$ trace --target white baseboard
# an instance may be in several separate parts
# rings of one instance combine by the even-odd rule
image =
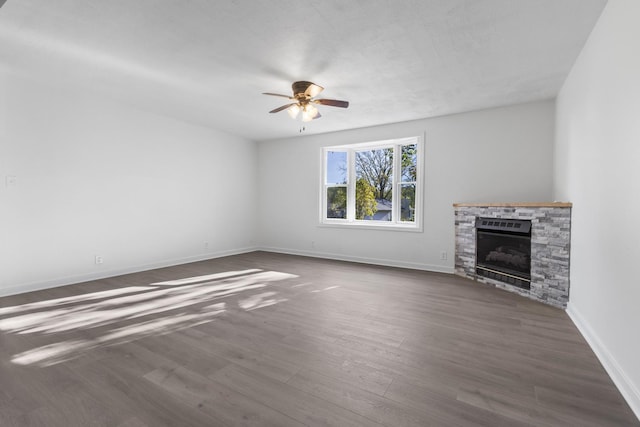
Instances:
[[[47,289],[128,274],[194,262],[251,252],[258,250],[280,253],[313,257],[370,264],[439,272],[452,274],[454,271],[453,267],[396,261],[390,260],[340,255],[328,253],[311,252],[269,247],[248,247],[197,255],[183,258],[166,260],[140,265],[129,266],[117,269],[103,270],[99,272],[61,277],[42,281],[37,281],[6,287],[0,289],[0,297]]]
[[[623,396],[636,416],[640,421],[640,392],[637,386],[631,381],[622,368],[613,356],[607,349],[585,319],[570,302],[567,306],[566,312],[581,333],[596,355],[608,374]]]
[[[183,264],[245,253],[256,251],[258,248],[249,247],[203,254],[176,259],[165,260],[141,265],[129,266],[117,269],[103,270],[99,272],[69,276],[42,281],[31,282],[4,288],[0,288],[0,297],[47,289],[117,276]]]
[[[360,263],[405,268],[452,274],[454,273],[454,268],[447,266],[408,262],[393,260],[353,256],[321,252],[303,251],[292,249],[269,247],[262,247],[257,250],[269,252],[303,256],[326,259],[355,262]]]

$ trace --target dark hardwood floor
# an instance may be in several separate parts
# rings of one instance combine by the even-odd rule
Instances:
[[[499,290],[450,275],[257,252],[8,297],[0,299],[0,426],[119,426],[123,427],[200,426],[635,426],[639,423],[565,312]]]

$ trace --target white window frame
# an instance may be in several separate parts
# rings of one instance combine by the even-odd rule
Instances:
[[[320,188],[320,226],[371,229],[404,231],[423,232],[423,205],[424,155],[424,144],[422,135],[388,140],[327,147],[322,148],[322,164]],[[357,151],[391,148],[394,149],[392,193],[392,221],[359,220],[355,219],[355,179],[356,175],[355,166],[355,155]],[[347,153],[347,219],[327,218],[327,188],[337,186],[334,184],[327,184],[327,155],[328,151],[339,151]],[[399,221],[401,208],[399,198],[402,181],[401,170],[401,146],[413,144],[417,145],[416,164],[417,169],[415,210],[414,222]]]

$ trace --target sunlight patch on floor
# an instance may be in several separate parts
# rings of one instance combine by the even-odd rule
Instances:
[[[323,292],[334,289],[341,287],[339,286],[330,286],[323,289],[309,291],[312,293],[318,293]]]
[[[248,310],[252,310],[278,304],[278,303],[287,301],[287,299],[269,298],[278,294],[275,292],[265,292],[259,294],[253,295],[245,299],[239,300],[239,305],[241,309]]]
[[[154,283],[148,286],[134,286],[61,298],[4,308],[0,310],[0,332],[21,335],[31,335],[48,339],[59,336],[60,341],[40,346],[13,356],[12,362],[21,365],[49,366],[75,358],[96,347],[120,344],[146,337],[165,334],[209,322],[230,309],[230,304],[243,311],[253,310],[288,301],[279,297],[275,289],[251,295],[251,291],[264,290],[272,283],[299,277],[293,274],[255,269],[247,269],[185,278]],[[75,335],[84,330],[110,326],[102,335],[89,339],[77,339]],[[224,298],[226,302],[214,302]],[[229,299],[237,296],[237,300]]]
[[[235,271],[231,271],[206,275],[167,281],[159,282],[152,283],[151,285],[163,285],[172,286],[190,284],[207,281],[223,279],[231,277],[256,273],[263,270],[257,269],[249,269],[247,270]]]
[[[85,294],[42,301],[9,307],[0,308],[0,316],[19,312],[32,310],[45,307],[51,307],[57,305],[62,305],[105,298],[129,293],[133,293],[153,289],[153,287],[145,286],[131,286],[129,287],[121,288]]]

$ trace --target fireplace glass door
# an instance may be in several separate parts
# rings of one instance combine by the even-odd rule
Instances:
[[[476,268],[477,274],[526,289],[530,289],[531,269],[531,246],[530,221],[479,218],[476,224]]]

